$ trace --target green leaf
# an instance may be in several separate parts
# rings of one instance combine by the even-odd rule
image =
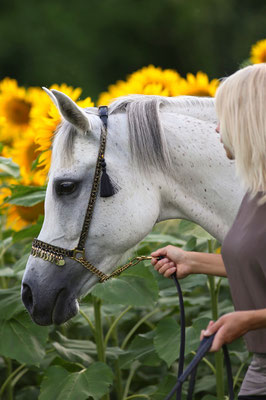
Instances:
[[[201,330],[206,329],[210,320],[207,318],[201,318],[195,321],[194,321],[192,326],[186,328],[186,340],[185,353],[186,355],[190,353],[192,351],[196,351],[199,346],[200,342],[200,338]]]
[[[161,361],[157,355],[154,346],[153,341],[153,337],[148,334],[144,335],[137,335],[130,344],[127,351],[119,357],[120,363],[121,368],[126,369],[131,367],[133,361],[137,360],[143,364],[141,365],[152,366],[159,366],[161,363]]]
[[[31,186],[13,185],[11,188],[12,192],[11,196],[6,199],[6,202],[10,204],[14,204],[16,205],[28,207],[33,206],[43,201],[44,201],[46,192],[46,187],[36,186]]]
[[[150,271],[144,267],[139,265],[131,268],[124,272],[120,277],[112,279],[100,284],[95,285],[91,293],[95,296],[103,300],[107,303],[130,305],[140,307],[146,306],[147,307],[152,307],[158,298],[158,284]]]
[[[13,270],[14,268],[15,273],[17,273],[24,270],[26,266],[28,259],[30,255],[30,253],[26,253],[28,254],[24,254],[13,266]]]
[[[153,393],[152,398],[152,400],[163,400],[168,394],[176,383],[177,377],[172,374],[168,374],[167,376],[162,379],[155,393]],[[170,400],[174,400],[176,397],[175,393]]]
[[[15,400],[37,400],[38,398],[39,392],[39,388],[35,386],[26,386],[19,390],[19,391],[16,395]]]
[[[48,327],[41,327],[33,323],[27,313],[24,310],[24,312],[14,316],[10,320],[1,321],[0,328],[0,354],[3,356],[15,359],[20,362],[23,363],[38,365],[45,355],[45,346],[48,336]]]
[[[81,340],[69,339],[63,335],[59,332],[57,332],[57,337],[58,341],[51,343],[54,348],[57,352],[61,358],[71,362],[80,362],[87,366],[94,360],[91,356],[97,356],[97,352],[96,345],[94,342],[87,340]],[[116,359],[119,355],[123,354],[123,350],[117,347],[108,347],[106,350],[106,354],[107,358]]]
[[[62,367],[54,366],[47,369],[41,385],[41,392],[38,400],[52,400],[50,399],[63,400],[85,400],[91,397],[96,400],[100,399],[104,394],[108,393],[109,388],[113,381],[113,375],[111,369],[104,363],[97,362],[82,371],[73,373],[69,372]]]
[[[70,345],[66,346],[66,341],[65,339],[64,344],[64,345],[58,342],[52,342],[51,344],[54,348],[60,357],[64,359],[65,360],[72,362],[77,362],[81,363],[85,366],[87,366],[93,362],[94,361],[92,357],[91,357],[82,350],[79,348],[80,349],[73,348],[73,344],[71,348]],[[95,345],[93,342],[94,346],[94,351],[95,355],[97,354]],[[88,341],[83,341],[86,342]]]
[[[20,312],[25,310],[24,306],[21,300],[20,287],[13,287],[15,288],[4,289],[0,289],[0,306],[1,310],[0,315],[0,320],[2,324],[2,320],[7,320],[11,319],[14,315]]]
[[[193,236],[187,241],[187,242],[183,248],[186,251],[191,251],[195,250],[195,248],[197,244],[197,238]]]
[[[180,329],[176,321],[172,317],[167,317],[160,321],[156,329],[156,334],[154,338],[154,343],[156,351],[160,358],[164,360],[167,364],[169,368],[175,360],[176,361],[179,356],[180,331]]]
[[[14,272],[11,268],[7,267],[3,268],[0,268],[0,277],[10,277],[14,276]]]
[[[19,166],[10,159],[12,158],[7,158],[0,156],[0,169],[6,173],[7,175],[17,179],[18,178],[20,177],[20,173]]]
[[[205,375],[202,377],[197,379],[194,392],[195,394],[201,392],[209,393],[212,392],[216,385],[216,380],[214,375]],[[217,397],[216,398],[217,400]]]
[[[10,246],[12,242],[12,238],[10,237],[9,237],[5,238],[6,239],[0,241],[0,250],[1,254],[2,252],[4,253]]]
[[[213,239],[213,237],[201,227],[190,221],[186,220],[181,220],[179,225],[178,228],[178,232],[184,235],[191,236],[193,236],[199,239],[207,239],[205,240]]]

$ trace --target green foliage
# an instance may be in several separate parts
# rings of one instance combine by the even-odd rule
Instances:
[[[3,231],[0,249],[0,399],[21,400],[79,399],[126,400],[135,395],[142,399],[162,400],[175,383],[179,349],[179,309],[176,289],[170,279],[166,279],[156,272],[147,261],[130,268],[120,276],[102,284],[97,284],[81,304],[81,313],[72,319],[71,323],[62,326],[42,327],[33,324],[24,309],[20,297],[20,282],[30,250],[30,243],[33,237],[38,235],[42,222],[41,217],[37,224],[24,229],[19,232]],[[206,327],[211,317],[211,300],[206,276],[196,274],[181,281],[186,311],[186,363],[190,361],[199,344],[200,331]],[[220,245],[200,228],[187,221],[170,221],[158,224],[136,250],[136,254],[147,254],[159,247],[171,244],[195,251],[207,250],[210,239],[214,249]],[[215,362],[214,356],[210,355],[200,364],[195,392],[195,400],[216,398]],[[230,346],[236,389],[240,384],[248,357],[242,341],[238,341]],[[223,278],[222,282],[213,280],[219,299],[219,316],[232,309],[227,281]],[[31,197],[31,192],[22,190],[20,194]],[[94,309],[97,303],[97,314]]]
[[[76,399],[85,400],[90,396],[96,400],[100,399],[104,394],[108,392],[109,387],[112,383],[113,379],[113,374],[110,368],[105,364],[96,361],[93,365],[79,372],[73,373],[68,372],[66,369],[58,366],[53,366],[47,369],[41,388],[41,392],[39,400],[49,400],[53,399],[62,400],[68,399],[69,400],[78,400]]]
[[[13,185],[15,186],[11,186],[12,195],[7,198],[7,203],[26,207],[30,207],[35,205],[45,200],[46,187],[36,186],[31,186]]]
[[[20,170],[18,165],[13,162],[10,158],[0,157],[0,169],[2,174],[1,176],[3,177],[3,173],[2,172],[4,172],[4,176],[16,178],[19,178],[20,176]]]
[[[177,358],[178,359],[179,352],[180,338],[180,329],[178,325],[176,320],[171,317],[166,318],[161,320],[158,324],[156,330],[156,334],[154,340],[154,344],[156,351],[161,359],[165,361],[169,368]]]
[[[45,346],[48,335],[48,329],[34,325],[29,316],[28,316],[23,309],[23,312],[14,316],[10,319],[1,321],[0,334],[0,354],[6,357],[13,358],[22,363],[38,365],[45,355]]]
[[[158,286],[154,277],[148,269],[144,268],[143,264],[135,266],[135,267],[124,272],[122,276],[108,281],[103,284],[96,284],[92,291],[93,295],[103,300],[108,304],[119,304],[130,305],[138,307],[152,307],[157,299],[158,297]]]

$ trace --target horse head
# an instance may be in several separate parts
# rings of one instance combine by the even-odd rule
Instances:
[[[55,137],[53,145],[51,166],[45,201],[45,219],[38,240],[54,246],[70,250],[75,248],[79,241],[91,191],[103,125],[96,108],[81,109],[67,96],[55,90],[46,91],[61,113],[62,120]],[[105,155],[108,175],[111,177],[118,189],[112,197],[101,197],[97,194],[89,230],[84,244],[86,259],[104,273],[112,271],[125,253],[134,246],[151,230],[158,218],[159,212],[159,190],[147,177],[144,173],[139,174],[136,164],[131,160],[128,137],[122,133],[128,130],[127,121],[124,115],[118,112],[108,118],[108,131]],[[34,252],[28,260],[22,284],[22,299],[33,320],[40,325],[61,324],[76,314],[78,310],[78,298],[85,293],[97,282],[97,278],[71,257],[64,257],[64,266],[51,262],[53,257],[34,257]]]

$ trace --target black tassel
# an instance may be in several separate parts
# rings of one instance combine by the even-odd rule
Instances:
[[[102,172],[100,188],[100,197],[110,197],[114,195],[118,190],[118,188],[114,183],[109,176],[106,171],[106,163],[104,158],[103,157],[101,162],[102,164]]]

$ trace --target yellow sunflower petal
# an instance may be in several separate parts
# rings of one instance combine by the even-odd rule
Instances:
[[[168,96],[175,96],[178,92],[177,88],[181,79],[180,75],[176,71],[169,69],[163,70],[159,67],[150,65],[130,74],[126,81],[119,81],[115,84],[109,86],[108,91],[100,94],[98,102],[98,106],[103,104],[107,105],[115,98],[131,94],[140,94]]]
[[[251,51],[251,55],[250,59],[253,64],[261,63],[265,63],[266,61],[266,39],[264,39],[257,42],[252,46]]]

